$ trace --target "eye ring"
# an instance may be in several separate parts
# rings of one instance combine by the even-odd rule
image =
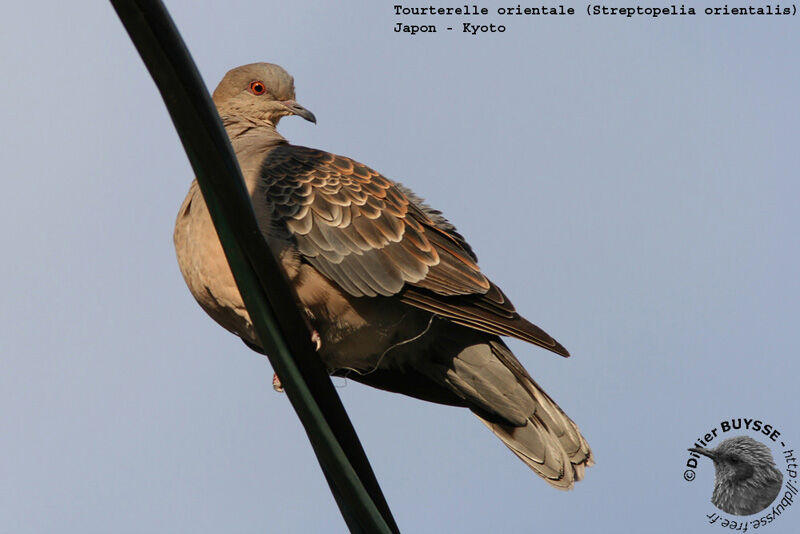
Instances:
[[[249,86],[251,93],[257,96],[263,95],[266,91],[266,87],[263,82],[259,81],[252,81]]]

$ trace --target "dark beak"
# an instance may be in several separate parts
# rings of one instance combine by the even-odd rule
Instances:
[[[288,100],[280,102],[287,107],[291,114],[299,116],[306,120],[316,124],[316,119],[313,113],[308,110],[295,101],[293,100]]]
[[[694,448],[689,448],[688,451],[694,452],[708,457],[713,460],[717,457],[716,456],[713,450],[697,447],[692,447]]]

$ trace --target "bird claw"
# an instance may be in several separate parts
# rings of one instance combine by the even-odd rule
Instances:
[[[321,349],[322,345],[321,337],[320,337],[319,333],[315,330],[312,331],[311,340],[314,345],[315,345],[315,349],[317,352]]]
[[[283,393],[284,389],[280,380],[277,374],[275,372],[273,376],[272,385],[274,390],[279,393]]]
[[[321,337],[317,331],[313,329],[311,337],[311,340],[315,347],[316,352],[320,350],[322,346]],[[280,380],[276,372],[273,375],[272,385],[274,390],[279,393],[283,393],[284,389]]]

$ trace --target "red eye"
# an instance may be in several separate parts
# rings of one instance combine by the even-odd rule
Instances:
[[[261,95],[266,92],[266,88],[264,84],[259,81],[254,81],[250,83],[250,91],[255,95]]]

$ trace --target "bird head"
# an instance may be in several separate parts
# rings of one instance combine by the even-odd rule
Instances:
[[[756,476],[757,472],[770,467],[774,469],[774,461],[768,447],[762,443],[748,436],[737,436],[724,441],[714,449],[707,449],[696,447],[687,450],[712,458],[715,466],[717,481],[732,483],[744,482]]]
[[[222,117],[233,116],[257,123],[265,123],[274,127],[283,116],[296,115],[316,124],[315,115],[295,101],[295,95],[293,79],[281,66],[267,63],[254,63],[232,69],[226,74],[213,93],[213,99]]]

